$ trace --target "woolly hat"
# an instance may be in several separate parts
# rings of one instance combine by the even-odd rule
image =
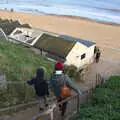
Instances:
[[[58,61],[55,65],[55,69],[58,70],[63,70],[63,63],[60,61]]]
[[[37,69],[36,74],[37,76],[42,77],[46,80],[50,79],[48,77],[48,76],[46,68],[43,66],[41,66]]]

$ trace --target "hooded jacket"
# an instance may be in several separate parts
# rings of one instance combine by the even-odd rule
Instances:
[[[44,76],[45,72],[43,68],[38,68],[40,69],[37,69],[36,73],[36,77],[33,77],[32,80],[26,82],[30,85],[34,85],[35,90],[37,95],[41,97],[42,96],[49,95],[48,86],[47,82],[44,80]]]
[[[76,93],[80,94],[80,90],[77,88],[75,86],[72,81],[71,81],[67,75],[63,74],[63,72],[59,70],[55,71],[55,72],[51,78],[50,81],[51,87],[56,97],[59,98],[60,97],[60,93],[61,85],[62,87],[65,83],[69,88],[73,89]]]

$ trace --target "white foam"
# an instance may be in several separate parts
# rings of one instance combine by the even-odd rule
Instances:
[[[12,4],[0,4],[0,8],[4,9],[5,8],[11,9],[12,8],[18,11],[28,12],[33,13],[40,13],[53,14],[64,15],[68,15],[77,16],[84,17],[97,20],[102,21],[111,22],[120,23],[120,13],[115,13],[115,12],[113,13],[109,11],[105,11],[104,9],[102,10],[100,10],[96,8],[88,8],[81,6],[80,8],[74,7],[76,6],[71,6],[59,4],[48,5],[44,5],[28,4],[30,5],[26,4],[14,4],[10,3]]]

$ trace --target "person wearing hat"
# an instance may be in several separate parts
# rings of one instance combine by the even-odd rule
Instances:
[[[66,93],[66,97],[64,96],[66,92],[65,91],[66,89],[67,93],[69,92],[68,88],[74,90],[77,94],[81,94],[80,90],[77,88],[75,86],[68,76],[65,74],[64,73],[64,66],[62,62],[60,61],[58,61],[55,65],[55,69],[53,74],[50,80],[51,86],[54,93],[56,97],[58,102],[60,102],[70,96],[71,95],[67,95]],[[60,106],[59,106],[61,111],[61,115],[64,116],[66,110],[67,104],[67,102],[65,102]],[[63,88],[65,89],[62,89],[64,85],[65,86],[67,86]],[[61,94],[65,93],[64,94],[64,95]]]

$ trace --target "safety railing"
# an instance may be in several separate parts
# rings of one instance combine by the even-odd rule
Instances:
[[[21,82],[23,81],[18,82],[12,81],[8,81],[10,82],[0,82],[0,86],[2,86],[3,83],[4,87],[5,88],[0,88],[0,112],[9,111],[13,110],[11,109],[16,109],[16,108],[24,106],[28,104],[28,105],[34,103],[38,102],[36,100],[36,96],[33,88],[26,84],[26,82]]]
[[[76,95],[69,98],[61,102],[57,103],[57,102],[52,105],[51,106],[51,107],[44,112],[40,113],[39,113],[35,116],[34,116],[32,120],[64,120],[68,119],[67,120],[71,118],[69,117],[71,117],[79,112],[80,112],[80,105],[83,104],[87,103],[91,100],[93,89],[94,87],[98,85],[100,85],[104,83],[104,79],[100,74],[96,74],[96,81],[95,86],[93,84],[93,87],[89,88],[86,89],[86,88],[82,90],[82,94],[80,95]],[[66,102],[67,104],[66,111],[64,117],[61,116],[60,108],[60,104],[61,105]]]
[[[92,92],[92,89],[87,90],[83,91],[81,95],[75,95],[66,99],[61,102],[57,103],[57,102],[51,105],[52,106],[45,111],[46,112],[39,113],[35,116],[34,116],[32,120],[63,120],[70,119],[73,115],[77,114],[80,110],[80,105],[85,103],[89,102]],[[63,116],[61,116],[61,113],[60,106],[64,105],[62,104],[66,104],[66,108],[65,115]]]
[[[0,113],[7,111],[16,110],[22,107],[28,106],[34,104],[38,104],[39,102],[40,101],[36,101],[36,97],[35,92],[33,88],[26,84],[27,83],[23,81],[18,82],[12,81],[10,82],[0,82],[0,86],[1,84],[5,84],[3,85],[6,86],[4,89],[0,89]],[[93,88],[89,89],[86,89],[82,90],[82,94],[80,96],[76,95],[69,98],[61,102],[57,103],[57,101],[51,102],[53,103],[48,105],[50,106],[44,111],[46,112],[38,113],[38,114],[34,116],[32,120],[38,120],[40,119],[45,120],[49,119],[50,120],[62,120],[66,118],[69,118],[80,111],[80,105],[85,103],[89,102],[90,98],[92,94]],[[67,104],[66,110],[64,118],[62,117],[61,116],[60,107],[65,101]],[[101,84],[105,81],[104,80],[99,74],[97,75],[96,76],[96,85]]]
[[[34,88],[34,86],[30,86],[24,81],[17,81],[19,82],[13,81],[6,81],[4,82],[0,82],[0,87],[1,85],[0,92],[0,114],[6,112],[10,112],[17,111],[21,110],[21,109],[32,105],[39,104],[40,104],[40,99],[36,96]],[[50,93],[49,98],[47,98],[47,101],[50,103],[48,104],[52,103],[51,101],[55,100],[55,98],[52,93],[51,95]]]

